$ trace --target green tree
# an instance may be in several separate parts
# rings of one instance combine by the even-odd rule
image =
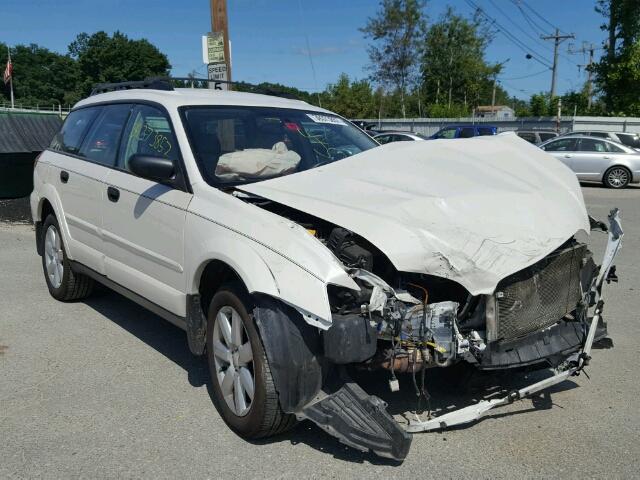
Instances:
[[[408,88],[414,83],[416,77],[418,52],[425,25],[425,21],[422,12],[425,5],[425,0],[381,0],[380,8],[375,17],[369,18],[365,26],[361,30],[367,38],[372,39],[372,44],[368,47],[368,52],[371,63],[370,68],[372,72],[371,79],[376,82],[399,92],[402,114],[406,116],[405,96]]]
[[[596,77],[596,84],[603,95],[603,99],[609,114],[640,115],[640,59],[640,6],[637,0],[599,0],[596,9],[600,13],[607,18],[607,23],[600,27],[608,33],[608,39],[604,44],[606,52],[598,63],[593,66]]]
[[[62,104],[75,103],[79,98],[73,94],[76,89],[79,78],[79,72],[73,59],[67,55],[62,55],[35,44],[28,45],[17,45],[11,48],[11,55],[13,67],[13,86],[16,103],[25,106],[51,106],[55,104]],[[0,62],[3,72],[7,61],[7,46],[0,42]],[[8,85],[2,93],[5,102],[10,98]]]
[[[455,104],[463,104],[466,110],[470,110],[469,106],[491,103],[494,77],[500,73],[502,67],[497,64],[493,65],[485,61],[484,54],[491,38],[482,21],[477,16],[470,20],[457,14],[450,6],[439,21],[430,26],[425,36],[421,67],[423,87],[428,103],[445,104],[449,110]],[[497,92],[503,98],[497,98],[498,102],[509,98],[504,90],[497,86]]]
[[[134,40],[117,31],[111,36],[102,30],[93,34],[81,33],[69,46],[69,54],[76,60],[82,79],[79,86],[81,96],[87,95],[94,84],[104,82],[112,82],[142,80],[152,76],[168,76],[171,68],[168,58],[146,39]]]
[[[532,95],[530,100],[529,105],[530,114],[535,117],[546,116],[549,114],[549,105],[548,96],[544,93],[541,93]]]
[[[346,73],[342,73],[335,84],[330,84],[325,91],[323,98],[323,106],[340,114],[348,118],[369,118],[377,116],[376,104],[373,91],[370,83],[366,80],[356,80],[352,82]]]

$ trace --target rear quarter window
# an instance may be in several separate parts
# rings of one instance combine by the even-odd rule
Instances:
[[[88,129],[92,124],[100,110],[100,107],[90,107],[72,111],[67,117],[60,131],[55,136],[51,143],[50,148],[54,150],[77,155],[79,153],[82,142]]]

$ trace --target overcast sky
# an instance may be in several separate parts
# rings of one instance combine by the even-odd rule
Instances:
[[[377,9],[379,2],[372,0],[228,0],[234,78],[254,83],[265,81],[277,82],[308,90],[322,89],[344,71],[354,79],[367,77],[366,42],[358,30]],[[169,56],[174,76],[184,76],[193,69],[204,76],[206,71],[201,60],[201,36],[210,30],[209,0],[99,0],[2,0],[0,20],[0,41],[11,44],[36,43],[64,54],[77,33],[120,30],[133,38],[147,38]],[[499,62],[509,59],[502,75],[502,84],[510,93],[522,98],[550,87],[551,72],[544,64],[552,61],[552,42],[538,40],[539,34],[551,32],[553,24],[565,32],[576,33],[576,38],[561,45],[558,93],[581,88],[586,78],[576,65],[586,63],[586,57],[566,53],[570,41],[579,49],[585,40],[600,46],[605,35],[599,28],[604,19],[594,11],[595,0],[527,0],[526,5],[520,0],[473,0],[504,28],[526,45],[517,46],[499,31],[486,53],[489,60]],[[437,20],[448,4],[464,15],[473,11],[466,0],[429,0],[426,10],[430,20]],[[526,60],[524,50],[534,51],[538,60]],[[314,76],[309,59],[310,51],[315,69]]]

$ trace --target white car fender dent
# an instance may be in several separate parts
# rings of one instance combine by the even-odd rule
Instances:
[[[329,250],[300,226],[226,194],[222,193],[214,202],[218,215],[210,218],[211,204],[196,196],[190,207],[186,228],[186,248],[193,253],[187,256],[186,273],[190,283],[187,287],[188,293],[197,293],[201,274],[207,263],[213,260],[222,261],[234,270],[244,283],[249,292],[260,292],[277,298],[298,310],[308,323],[322,329],[327,329],[331,324],[331,313],[327,292],[327,284],[333,284],[356,290],[360,289]],[[228,217],[225,213],[227,208],[233,209]]]

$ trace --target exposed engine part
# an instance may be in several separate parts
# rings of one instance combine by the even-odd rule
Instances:
[[[373,256],[371,252],[356,243],[356,236],[348,230],[340,227],[336,227],[332,231],[327,241],[327,246],[344,265],[349,268],[360,268],[371,271],[373,267]]]
[[[333,322],[331,327],[322,334],[325,357],[335,364],[346,364],[366,361],[375,355],[377,348],[377,331],[366,316],[359,314],[349,314],[343,315],[335,314],[332,316]]]
[[[401,349],[393,354],[392,348],[386,348],[378,351],[371,361],[364,365],[367,369],[373,370],[381,368],[389,371],[393,370],[396,373],[407,373],[413,370],[420,371],[427,366],[425,365],[432,361],[432,358],[426,349],[422,351],[413,347],[406,349]],[[417,351],[417,355],[413,353]]]

